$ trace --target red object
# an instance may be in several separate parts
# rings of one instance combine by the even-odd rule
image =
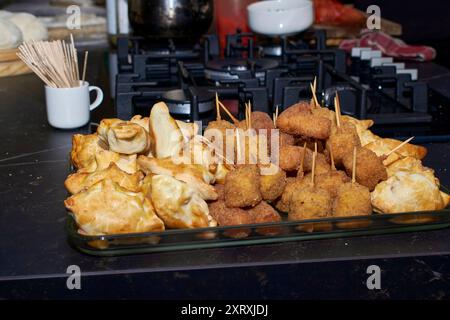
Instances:
[[[382,32],[375,32],[368,30],[363,30],[360,39],[350,39],[342,41],[340,45],[340,48],[350,52],[353,47],[369,47],[373,49],[380,50],[384,55],[398,58],[423,61],[433,60],[436,56],[436,52],[434,48],[426,46],[418,46],[408,45],[399,39],[396,39]]]
[[[339,26],[356,27],[360,27],[364,25],[366,18],[361,12],[351,7],[345,6],[337,0],[314,0],[315,23],[317,24]]]
[[[235,34],[237,29],[239,29],[243,32],[250,32],[247,19],[247,6],[252,3],[256,2],[258,0],[215,0],[215,12],[217,33],[219,37],[220,45],[222,53],[224,49],[226,44],[226,34]]]

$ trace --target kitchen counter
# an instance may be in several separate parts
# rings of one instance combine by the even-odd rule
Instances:
[[[450,229],[377,236],[373,236],[236,247],[102,258],[82,254],[69,245],[64,227],[67,216],[62,202],[67,195],[62,184],[68,172],[68,156],[71,146],[71,136],[75,133],[89,133],[89,127],[71,131],[51,129],[46,120],[43,84],[33,74],[11,78],[0,78],[0,298],[78,298],[82,297],[113,298],[310,298],[448,298],[450,275]],[[450,173],[447,169],[450,155],[450,143],[426,144],[429,151],[425,164],[434,168],[443,184],[450,185]],[[107,56],[100,52],[91,52],[87,78],[93,84],[99,85],[105,90],[105,97],[109,96],[107,78]],[[382,271],[382,290],[368,290],[365,283],[367,278],[366,268],[372,264],[378,264]],[[79,266],[82,273],[82,290],[68,290],[66,286],[66,268],[71,265]],[[107,98],[93,116],[93,121],[113,114],[112,102]]]

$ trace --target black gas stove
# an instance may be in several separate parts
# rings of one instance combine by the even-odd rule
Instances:
[[[118,69],[115,104],[117,117],[126,119],[135,114],[148,114],[153,104],[159,101],[165,101],[174,117],[188,121],[202,120],[204,126],[215,117],[215,92],[240,118],[244,113],[244,102],[252,101],[253,110],[262,111],[272,114],[277,106],[281,111],[300,100],[311,99],[310,83],[317,77],[317,94],[322,105],[333,108],[333,97],[339,92],[342,113],[361,118],[369,118],[375,120],[374,132],[389,136],[405,137],[409,136],[426,137],[427,141],[449,136],[450,130],[447,125],[450,118],[450,101],[429,89],[426,82],[420,81],[417,70],[405,68],[404,63],[382,56],[381,52],[364,48],[355,48],[350,55],[338,48],[327,48],[325,30],[306,31],[301,35],[276,39],[258,38],[252,34],[238,32],[227,37],[226,47],[221,53],[216,35],[205,35],[197,45],[188,46],[169,41],[165,45],[148,43],[143,37],[118,37]]]

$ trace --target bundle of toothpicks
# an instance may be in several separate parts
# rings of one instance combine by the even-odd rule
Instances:
[[[59,88],[67,88],[78,87],[84,82],[86,70],[88,53],[86,50],[85,54],[82,77],[80,80],[80,75],[77,51],[74,44],[73,36],[71,34],[71,41],[67,44],[64,40],[46,41],[40,41],[26,42],[19,46],[17,55],[48,87]]]

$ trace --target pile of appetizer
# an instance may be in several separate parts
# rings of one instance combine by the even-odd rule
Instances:
[[[447,207],[450,196],[442,192],[432,169],[423,166],[421,160],[426,156],[426,149],[409,143],[375,136],[369,129],[373,122],[369,120],[360,120],[340,114],[339,99],[335,99],[336,112],[320,106],[316,98],[309,101],[300,102],[272,116],[261,112],[252,112],[250,104],[246,106],[246,118],[239,122],[217,98],[217,119],[210,122],[202,134],[199,124],[179,121],[172,118],[166,105],[161,102],[154,105],[149,117],[136,116],[128,121],[120,119],[103,119],[95,134],[73,136],[72,163],[77,170],[66,179],[65,186],[72,195],[64,201],[66,208],[72,212],[82,234],[97,235],[159,231],[166,229],[241,225],[280,221],[286,219],[294,221],[333,217],[363,216],[377,213],[393,213],[437,210]],[[232,237],[245,237],[250,233],[249,228],[229,229],[227,234]],[[263,228],[255,231],[265,235],[279,232],[278,228]],[[222,119],[221,112],[227,115],[230,121]],[[260,154],[267,154],[264,160]]]

